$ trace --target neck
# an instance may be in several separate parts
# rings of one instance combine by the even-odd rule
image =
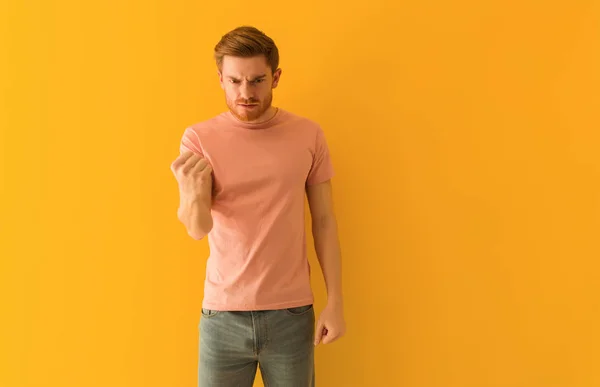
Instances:
[[[235,116],[231,110],[226,113],[234,126],[239,128],[250,129],[267,129],[275,126],[283,119],[282,115],[284,111],[279,108],[271,107],[256,120],[248,121],[241,120]]]
[[[274,116],[277,112],[278,108],[274,107],[275,106],[270,106],[261,116],[256,119],[251,121],[247,121],[247,123],[258,124],[268,121],[274,117]]]

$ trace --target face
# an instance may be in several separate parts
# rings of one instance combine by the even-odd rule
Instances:
[[[247,58],[227,56],[223,57],[222,68],[219,74],[221,86],[225,92],[226,102],[230,110],[235,117],[242,121],[249,122],[260,122],[270,117],[272,98],[272,90],[277,87],[281,73],[281,69],[277,69],[273,74],[264,56],[259,56]]]

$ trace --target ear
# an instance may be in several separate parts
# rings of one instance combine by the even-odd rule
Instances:
[[[273,75],[273,80],[272,87],[273,89],[277,87],[281,76],[282,70],[281,68],[280,68],[276,70]]]
[[[221,88],[224,89],[223,79],[223,75],[222,75],[221,71],[217,70],[217,75],[218,75]]]

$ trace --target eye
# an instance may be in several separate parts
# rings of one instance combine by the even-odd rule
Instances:
[[[253,82],[255,83],[261,83],[265,80],[263,79],[258,79]]]

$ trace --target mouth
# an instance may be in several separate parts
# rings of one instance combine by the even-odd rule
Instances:
[[[249,109],[250,109],[255,107],[259,105],[257,104],[240,104],[238,105],[244,108]]]

